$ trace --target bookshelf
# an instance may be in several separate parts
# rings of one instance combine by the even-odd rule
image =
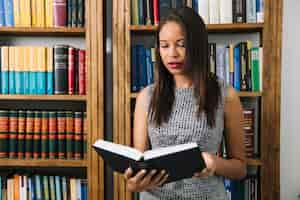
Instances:
[[[23,170],[30,168],[33,170],[42,168],[50,172],[55,174],[57,169],[62,173],[78,175],[86,177],[88,184],[88,199],[100,200],[104,199],[104,170],[103,163],[95,152],[90,147],[93,142],[99,138],[103,138],[104,125],[103,108],[103,1],[93,0],[85,0],[85,28],[65,28],[9,27],[0,27],[0,38],[11,38],[17,43],[21,40],[19,45],[36,45],[35,40],[40,46],[50,41],[54,41],[58,39],[62,40],[66,39],[65,45],[72,40],[78,43],[83,41],[86,51],[87,80],[86,85],[87,95],[26,95],[0,94],[0,107],[5,107],[8,101],[10,105],[15,103],[17,107],[22,107],[29,110],[34,110],[29,107],[36,103],[35,108],[41,106],[40,110],[47,110],[47,102],[51,102],[52,105],[57,103],[56,110],[64,109],[65,105],[70,104],[69,108],[74,104],[84,105],[83,111],[87,111],[87,157],[79,160],[73,159],[5,159],[0,159],[0,169],[13,169],[15,168]]]
[[[239,92],[240,98],[258,98],[260,103],[260,155],[259,159],[246,159],[249,166],[259,167],[260,191],[260,199],[264,200],[275,199],[279,199],[280,184],[279,177],[279,164],[280,134],[280,93],[281,49],[282,15],[282,0],[264,0],[264,23],[250,24],[223,24],[207,25],[208,33],[227,34],[231,34],[258,33],[260,42],[264,49],[263,56],[263,92]],[[151,25],[131,25],[130,12],[131,14],[130,0],[121,1],[113,0],[113,39],[114,43],[113,50],[114,54],[113,59],[114,83],[113,87],[114,101],[114,142],[128,145],[132,145],[131,128],[131,102],[137,95],[137,93],[132,93],[130,85],[131,64],[130,59],[131,44],[134,37],[154,34],[158,27]],[[131,200],[131,194],[126,191],[125,183],[121,175],[114,174],[114,191],[115,199],[120,200]]]

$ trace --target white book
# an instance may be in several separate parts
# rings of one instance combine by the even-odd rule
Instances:
[[[257,23],[263,23],[264,21],[264,0],[258,0],[257,4],[258,3],[259,4],[255,7],[257,8],[256,12],[257,18]]]
[[[209,0],[209,20],[210,24],[219,24],[220,22],[220,5],[219,1],[221,0]]]
[[[233,17],[232,10],[232,2],[233,4],[232,0],[220,0],[220,23],[223,24],[229,24],[233,23],[233,19],[232,15]]]
[[[249,23],[256,23],[256,0],[246,0],[246,22]]]
[[[209,17],[210,19],[209,14],[209,0],[198,0],[198,13],[202,18],[203,19],[205,24],[210,24]]]
[[[191,178],[195,172],[198,172],[205,168],[205,163],[201,155],[201,152],[197,144],[198,143],[190,143],[175,145],[167,147],[150,150],[146,151],[142,153],[136,149],[123,145],[110,142],[102,140],[97,140],[93,145],[93,147],[108,164],[117,172],[124,173],[127,168],[131,167],[135,173],[142,169],[150,170],[154,169],[161,170],[166,170],[169,175],[167,182],[171,182],[185,178]]]

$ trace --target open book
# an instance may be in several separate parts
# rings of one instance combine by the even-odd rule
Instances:
[[[97,140],[93,145],[93,147],[101,156],[113,170],[122,173],[129,167],[131,167],[135,173],[142,169],[150,170],[155,169],[160,170],[165,169],[169,175],[167,182],[175,181],[186,178],[191,178],[195,172],[199,172],[206,167],[199,148],[197,143],[189,143],[161,148],[146,151],[143,153],[133,148],[127,146],[114,143],[102,140]]]

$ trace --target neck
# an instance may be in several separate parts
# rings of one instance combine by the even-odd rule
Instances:
[[[193,83],[191,79],[186,76],[180,75],[176,75],[175,77],[174,75],[174,79],[175,87],[178,88],[189,88],[193,86]]]

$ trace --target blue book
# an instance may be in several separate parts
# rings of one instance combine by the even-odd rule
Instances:
[[[146,1],[141,0],[143,1],[138,1],[138,17],[139,25],[144,25],[145,23],[145,19],[144,6],[144,2]]]
[[[5,26],[5,18],[4,5],[4,1],[6,0],[0,0],[0,26]]]
[[[37,86],[37,94],[46,94],[46,73],[44,72],[37,72],[36,74],[37,84],[36,82]]]
[[[36,194],[36,198],[34,199],[38,200],[42,200],[42,195],[41,180],[41,176],[39,175],[35,175],[35,187],[36,191],[35,189]]]
[[[81,186],[81,180],[80,179],[76,179],[76,199],[79,199],[80,200],[82,195],[80,194],[82,193]]]
[[[131,49],[131,64],[132,62],[131,67],[132,65],[131,74],[131,88],[132,92],[137,92],[139,88],[139,82],[138,75],[139,73],[137,65],[138,61],[138,47],[135,45],[133,45]]]
[[[24,71],[24,94],[30,94],[30,72],[28,71]]]
[[[146,51],[144,46],[142,45],[138,45],[138,65],[139,71],[140,85],[140,89],[142,89],[147,86],[147,76],[146,59]]]
[[[67,200],[67,180],[65,176],[64,176],[60,179],[62,179],[62,197],[63,195],[62,199],[64,200]]]
[[[5,25],[8,26],[14,26],[14,17],[13,6],[14,8],[13,4],[13,0],[4,0],[4,9],[5,21]]]
[[[9,77],[8,75],[9,79],[9,94],[16,94],[16,87],[15,76],[15,72],[13,68],[13,66],[9,66]]]
[[[56,196],[56,200],[62,200],[61,196],[62,192],[61,194],[60,178],[59,176],[55,176],[55,188]]]
[[[194,11],[198,13],[199,12],[198,7],[198,1],[200,0],[193,0],[192,3],[192,7],[194,10]]]
[[[151,50],[148,48],[145,49],[146,57],[146,70],[147,74],[146,72],[147,78],[147,85],[150,85],[152,82],[152,75],[151,73],[152,69],[151,54]]]
[[[47,86],[47,94],[53,94],[54,89],[53,88],[53,80],[54,82],[53,75],[53,71],[51,72],[47,72],[47,78],[46,76]]]
[[[239,91],[240,91],[240,87],[241,73],[240,55],[240,45],[237,45],[234,49],[234,78],[233,82],[234,80],[234,85],[233,85],[236,90]]]
[[[86,180],[81,180],[81,191],[82,191],[81,195],[81,199],[83,200],[87,200],[87,185]]]
[[[16,94],[24,94],[24,72],[20,71],[16,71],[15,74],[15,82]]]

